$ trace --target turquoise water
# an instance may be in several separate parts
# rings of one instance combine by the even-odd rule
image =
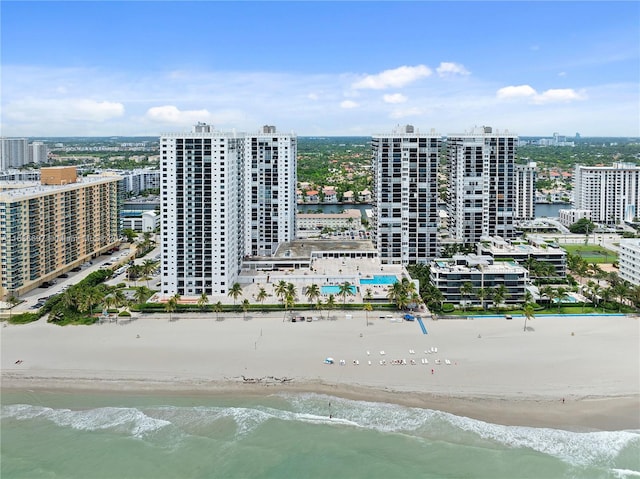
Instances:
[[[327,286],[321,286],[321,293],[324,294],[332,294],[336,295],[340,293],[340,287],[338,286],[329,285]],[[355,295],[357,290],[355,286],[352,286],[349,288],[354,295]]]
[[[380,403],[346,400],[318,394],[278,394],[261,397],[207,397],[203,394],[190,396],[119,395],[79,393],[3,392],[1,420],[2,434],[0,471],[2,479],[77,478],[265,478],[351,479],[402,478],[604,478],[635,477],[640,474],[640,431],[592,432],[581,433],[550,429],[500,426],[436,411]]]
[[[371,284],[376,285],[391,285],[399,281],[395,275],[374,275],[373,278],[360,278],[360,284],[363,285]]]

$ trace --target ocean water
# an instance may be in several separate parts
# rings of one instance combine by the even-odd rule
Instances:
[[[44,478],[272,478],[347,479],[404,478],[640,478],[640,431],[590,432],[570,432],[561,430],[497,425],[436,411],[389,404],[349,400],[318,394],[276,394],[263,397],[217,397],[177,395],[113,394],[34,392],[4,392],[2,396],[0,478]]]

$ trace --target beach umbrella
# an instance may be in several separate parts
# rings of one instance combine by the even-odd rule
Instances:
[[[327,357],[324,361],[325,364],[334,364],[334,359],[330,357]]]

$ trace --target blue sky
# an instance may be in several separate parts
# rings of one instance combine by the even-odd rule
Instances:
[[[197,121],[210,123],[220,130],[256,131],[264,124],[276,125],[279,131],[292,131],[300,135],[370,135],[390,131],[398,125],[412,124],[422,131],[434,130],[442,134],[459,133],[484,124],[525,136],[534,135],[631,136],[640,136],[640,2],[552,1],[522,2],[434,2],[334,1],[316,2],[110,1],[32,2],[0,1],[1,39],[1,135],[6,136],[135,136],[187,130]]]

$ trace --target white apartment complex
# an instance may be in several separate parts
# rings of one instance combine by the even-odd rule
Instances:
[[[296,230],[297,138],[291,134],[276,133],[276,126],[264,126],[259,134],[247,134],[244,139],[244,169],[246,177],[244,184],[244,221],[247,226],[245,237],[245,253],[254,256],[272,256],[276,251],[279,244],[295,239]]]
[[[278,242],[294,240],[295,234],[296,136],[276,134],[274,127],[265,127],[262,132],[255,135],[216,131],[211,125],[199,123],[190,133],[163,134],[160,143],[161,171],[161,200],[162,294],[166,296],[176,294],[183,296],[226,295],[237,279],[244,258],[249,255],[270,254],[275,251]]]
[[[525,165],[521,164],[514,165],[515,176],[514,211],[514,220],[531,220],[535,219],[536,172],[536,162],[530,162]]]
[[[391,264],[425,263],[439,256],[437,232],[439,218],[438,213],[438,187],[437,174],[441,136],[432,131],[427,134],[419,133],[411,124],[387,134],[380,134],[372,136],[373,202],[373,220],[372,225],[374,242],[382,263]]]
[[[621,239],[619,245],[619,272],[620,278],[636,286],[640,286],[640,239]]]
[[[580,210],[592,210],[592,220],[597,223],[613,225],[626,221],[631,221],[640,215],[640,168],[634,164],[626,163],[615,163],[609,167],[592,167],[576,165],[574,176],[574,208]]]
[[[514,237],[515,233],[513,221],[515,216],[515,184],[514,163],[518,141],[518,136],[505,131],[504,133],[494,132],[491,127],[483,127],[464,134],[449,135],[447,139],[447,150],[449,174],[448,208],[449,218],[449,232],[451,237],[460,242],[475,244],[483,236],[499,236],[506,239]]]
[[[12,168],[19,168],[29,163],[39,164],[48,162],[48,156],[49,150],[45,143],[35,141],[29,144],[27,138],[6,138],[4,137],[0,139],[0,171],[6,171]]]

